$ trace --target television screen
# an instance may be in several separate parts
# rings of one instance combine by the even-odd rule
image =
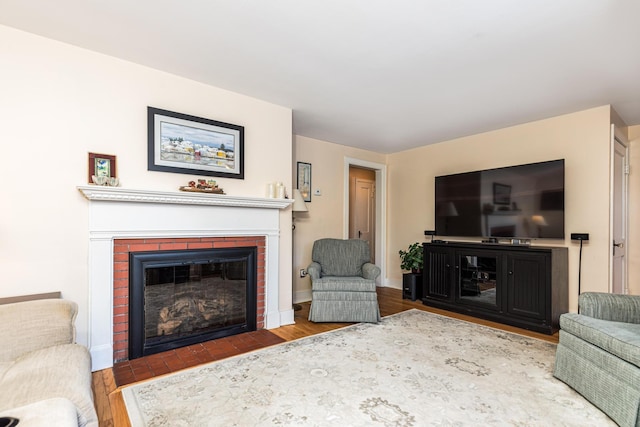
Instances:
[[[435,177],[435,227],[437,236],[481,237],[535,239],[542,238],[564,239],[564,159],[558,160]]]

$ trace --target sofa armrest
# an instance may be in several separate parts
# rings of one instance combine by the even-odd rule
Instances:
[[[309,276],[310,276],[312,281],[315,279],[319,279],[321,276],[321,266],[320,264],[316,262],[312,262],[307,268],[307,272]]]
[[[579,295],[579,300],[580,314],[599,319],[620,322],[640,324],[640,296],[612,294],[607,293],[587,292]]]
[[[381,271],[381,270],[377,265],[370,263],[366,263],[362,265],[362,269],[363,277],[366,279],[374,280],[380,275]]]
[[[0,363],[9,362],[26,353],[56,345],[73,343],[75,339],[75,320],[77,313],[77,303],[68,300],[58,299],[45,299],[0,305],[0,342],[4,345],[0,346]]]
[[[67,426],[78,427],[78,418],[76,408],[70,400],[62,397],[57,397],[38,401],[22,406],[4,410],[0,412],[0,417],[11,417],[19,420],[18,427],[48,427],[53,426],[60,427]]]

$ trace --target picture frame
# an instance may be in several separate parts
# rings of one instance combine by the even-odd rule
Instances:
[[[305,202],[311,202],[311,164],[303,162],[297,162],[297,188],[300,192]]]
[[[92,176],[111,178],[116,178],[117,174],[116,163],[116,156],[112,155],[93,153],[89,152],[88,155],[88,183],[93,183]]]
[[[498,183],[493,183],[493,200],[494,204],[499,205],[511,205],[511,189],[512,189],[511,185],[502,184]]]
[[[232,124],[152,107],[148,107],[148,170],[153,171],[222,177],[238,179],[244,179],[244,127]]]

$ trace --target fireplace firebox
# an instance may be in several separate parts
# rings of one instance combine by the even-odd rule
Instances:
[[[225,248],[167,251],[133,252],[129,253],[129,358],[133,359],[209,340],[256,330],[257,282],[257,247],[234,247]]]

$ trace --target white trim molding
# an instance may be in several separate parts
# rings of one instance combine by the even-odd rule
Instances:
[[[129,189],[117,187],[101,186],[77,186],[78,190],[89,200],[94,201],[114,201],[148,203],[178,204],[191,205],[220,206],[245,207],[283,209],[293,203],[293,199],[254,198],[192,192],[171,192]]]
[[[120,238],[163,238],[229,236],[265,236],[265,329],[277,328],[293,316],[285,310],[281,313],[279,309],[279,273],[280,209],[287,208],[294,200],[238,197],[216,195],[153,191],[94,186],[78,186],[78,190],[89,200],[88,261],[89,304],[87,344],[92,356],[92,371],[113,367],[113,240]]]

